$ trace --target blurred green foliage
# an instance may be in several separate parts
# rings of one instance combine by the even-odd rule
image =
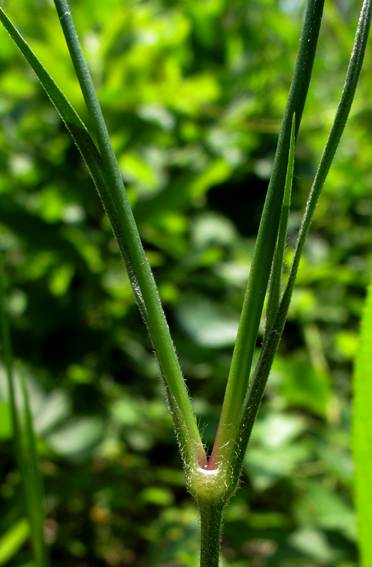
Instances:
[[[156,365],[111,229],[81,158],[42,89],[5,32],[0,29],[0,244],[4,261],[14,353],[25,365],[46,491],[46,534],[53,566],[104,566],[193,567],[198,563],[198,514],[185,489],[181,464]],[[147,253],[157,281],[182,366],[207,445],[213,443],[258,224],[299,41],[304,4],[302,0],[146,0],[75,0],[71,6]],[[353,468],[350,451],[350,374],[371,260],[372,179],[370,133],[372,122],[372,50],[369,46],[352,114],[317,211],[300,270],[289,319],[247,455],[241,487],[228,508],[222,550],[226,563],[235,567],[356,567],[358,563],[352,493]],[[352,0],[327,3],[312,83],[297,147],[293,198],[287,255],[290,259],[301,213],[340,94],[360,6]],[[4,8],[86,122],[87,116],[54,9],[49,0],[2,0]],[[6,380],[3,371],[0,376],[0,565],[25,566],[31,558],[18,473],[15,468]]]

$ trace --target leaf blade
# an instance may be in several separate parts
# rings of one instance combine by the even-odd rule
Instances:
[[[178,440],[181,446],[181,451],[192,464],[204,463],[206,459],[203,445],[186,387],[155,282],[145,254],[131,209],[127,198],[119,170],[112,174],[108,161],[104,162],[91,137],[74,109],[0,6],[0,20],[34,71],[65,124],[84,159],[95,184],[109,218],[128,272],[133,291],[142,316],[150,334],[166,386],[166,390]],[[74,27],[65,1],[56,2],[62,9],[63,24],[67,20],[71,30]],[[79,44],[76,31],[74,40]],[[115,182],[115,191],[111,189]]]
[[[4,295],[3,272],[1,269],[0,278],[0,307],[1,329],[2,348],[6,369],[11,410],[16,461],[21,475],[22,486],[28,518],[27,529],[27,534],[30,533],[35,563],[40,567],[47,567],[48,563],[43,529],[44,523],[43,496],[41,476],[39,470],[35,439],[26,385],[23,375],[21,373],[21,390],[24,407],[24,429],[22,427],[16,402],[13,358],[9,326],[4,303]],[[20,529],[14,533],[17,542],[20,537],[18,531],[22,534],[26,533],[26,529]]]
[[[30,532],[29,524],[25,518],[21,518],[7,530],[7,532],[1,536],[0,541],[0,566],[5,564],[15,555],[18,550],[27,540],[29,536]]]
[[[295,136],[299,128],[310,82],[325,0],[308,0],[303,31],[290,90],[275,155],[272,173],[262,215],[243,304],[242,312],[229,375],[216,439],[210,462],[213,467],[225,458],[232,459],[232,447],[231,438],[236,436],[244,412],[243,404],[249,385],[253,356],[276,245],[284,192],[290,142],[291,125],[294,113],[296,113],[296,121]]]
[[[372,565],[372,541],[370,535],[372,520],[372,509],[370,504],[372,500],[372,379],[372,357],[371,353],[372,337],[372,284],[368,293],[361,327],[360,344],[355,364],[353,388],[354,392],[353,403],[353,423],[352,432],[353,452],[355,467],[354,483],[356,508],[358,519],[359,543],[362,567],[366,567]]]
[[[308,200],[301,226],[287,284],[283,294],[273,328],[263,346],[243,405],[244,409],[239,436],[240,440],[234,448],[234,458],[237,470],[241,465],[254,423],[259,410],[269,374],[284,328],[294,286],[298,267],[303,247],[319,197],[343,132],[355,93],[362,65],[367,42],[372,14],[372,0],[365,0],[362,7],[356,32],[353,49],[350,59],[344,86],[335,117],[315,178]]]

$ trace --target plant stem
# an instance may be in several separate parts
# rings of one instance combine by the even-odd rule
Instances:
[[[9,401],[11,413],[16,461],[21,475],[22,489],[30,527],[30,538],[36,567],[47,567],[49,563],[44,538],[44,514],[43,489],[38,464],[37,452],[27,391],[23,373],[20,374],[22,394],[24,406],[23,413],[26,422],[22,428],[16,401],[13,358],[9,324],[4,299],[3,270],[1,264],[0,269],[0,334],[2,345],[2,351],[7,377],[9,396]]]
[[[231,461],[234,443],[238,432],[242,415],[242,405],[247,391],[252,361],[267,287],[278,234],[285,183],[290,142],[291,127],[293,114],[296,114],[296,135],[299,127],[310,81],[323,11],[324,0],[309,0],[307,7],[301,41],[293,78],[281,129],[271,177],[258,234],[242,310],[241,317],[218,430],[209,466],[214,469],[222,461]]]
[[[285,189],[278,236],[270,278],[266,309],[266,323],[265,338],[272,328],[280,304],[282,283],[285,246],[287,235],[287,230],[289,213],[293,180],[294,168],[295,140],[295,115],[293,115],[290,146]]]
[[[114,153],[105,122],[71,16],[67,2],[63,0],[54,0],[66,40],[91,120],[94,127],[107,181],[107,186],[115,213],[113,228],[126,265],[133,290],[142,315],[147,326],[159,363],[166,386],[171,411],[184,460],[187,464],[204,463],[205,454],[187,390],[178,361],[154,278],[143,248],[135,221],[126,194],[121,173]],[[115,221],[119,223],[119,227],[115,227]]]
[[[302,252],[304,245],[320,195],[327,177],[335,155],[348,118],[356,90],[362,67],[369,34],[372,12],[372,0],[364,0],[359,19],[353,47],[341,96],[337,109],[334,121],[331,128],[310,193],[302,220],[293,261],[291,267],[286,292],[291,295],[293,288]]]
[[[198,502],[200,514],[201,536],[200,567],[218,567],[219,563],[220,547],[223,523],[223,518],[224,506],[220,504],[209,504],[203,505]]]
[[[238,440],[233,445],[233,457],[231,465],[231,470],[235,477],[239,478],[241,466],[249,439],[260,405],[270,371],[284,328],[303,247],[319,197],[329,171],[347,120],[355,93],[362,66],[367,43],[372,13],[372,0],[365,0],[362,7],[357,29],[352,53],[350,59],[345,82],[333,124],[310,192],[298,237],[295,253],[286,287],[284,291],[274,323],[265,339],[246,397],[243,404],[244,411],[239,430]]]

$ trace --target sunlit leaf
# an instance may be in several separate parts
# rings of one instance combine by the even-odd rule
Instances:
[[[5,534],[0,537],[0,565],[3,565],[9,561],[26,541],[30,535],[30,531],[29,524],[25,518],[22,518],[11,527]]]
[[[371,285],[368,295],[361,330],[361,336],[358,354],[356,360],[354,384],[353,419],[353,447],[355,466],[355,484],[356,506],[358,517],[358,525],[360,541],[360,548],[363,567],[369,567],[372,563],[372,541],[371,537],[372,515],[372,400],[372,292]]]

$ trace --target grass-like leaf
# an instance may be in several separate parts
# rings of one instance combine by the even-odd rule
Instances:
[[[42,483],[39,468],[31,416],[26,385],[23,374],[21,372],[21,390],[23,405],[23,411],[19,412],[17,407],[15,390],[14,369],[9,327],[4,302],[3,281],[0,281],[0,307],[2,350],[7,374],[9,397],[11,409],[16,460],[21,474],[21,478],[29,524],[33,551],[37,567],[46,567],[48,563],[43,531],[44,519]]]
[[[92,121],[96,126],[95,134],[100,142],[100,153],[97,149],[92,139],[78,115],[31,49],[0,7],[0,20],[34,71],[72,136],[86,163],[110,220],[123,257],[137,302],[153,343],[165,383],[176,431],[185,460],[190,464],[205,462],[205,455],[195,418],[161,303],[157,288],[140,239],[138,231],[125,191],[121,175],[108,136],[106,127],[102,115],[66,2],[56,2],[70,49],[72,43],[72,56],[87,104],[88,110],[93,116]]]
[[[280,133],[271,176],[256,242],[235,346],[217,435],[210,463],[212,467],[226,459],[232,458],[234,444],[231,440],[236,438],[242,415],[242,404],[247,392],[251,368],[263,306],[277,242],[286,178],[293,115],[296,114],[295,136],[299,128],[310,81],[323,11],[324,0],[308,0],[299,51]]]
[[[25,489],[25,495],[31,531],[31,536],[35,559],[37,565],[43,567],[47,565],[47,557],[44,539],[44,514],[43,505],[44,499],[42,481],[38,463],[38,458],[36,448],[36,443],[33,428],[28,395],[23,370],[19,364],[19,372],[23,402],[24,428],[22,448],[22,468],[25,472],[25,478],[22,479]]]
[[[337,109],[335,117],[310,193],[302,221],[288,280],[281,307],[282,315],[287,312],[289,305],[304,245],[319,198],[335,155],[348,118],[362,67],[366,47],[370,28],[372,9],[372,0],[364,0],[358,24],[353,48],[341,97]]]
[[[278,236],[271,273],[268,294],[266,314],[266,335],[271,330],[278,312],[281,296],[283,268],[284,266],[284,256],[287,233],[288,220],[290,207],[293,180],[294,168],[295,144],[295,113],[292,120],[291,136],[288,163],[285,188]]]
[[[353,415],[353,451],[355,467],[354,483],[355,489],[355,501],[358,518],[359,542],[361,558],[361,567],[370,567],[372,563],[372,542],[371,537],[372,515],[372,405],[372,352],[371,348],[372,342],[372,285],[370,285],[362,322],[360,343],[355,365],[354,384]]]
[[[372,10],[372,0],[365,0],[362,7],[355,38],[353,49],[349,63],[346,79],[333,124],[317,172],[308,200],[301,226],[287,284],[272,328],[262,347],[257,365],[253,374],[244,403],[244,411],[237,439],[234,445],[234,460],[236,465],[232,470],[238,470],[241,465],[249,439],[260,405],[269,374],[280,340],[284,328],[297,273],[299,263],[304,244],[321,190],[324,184],[346,123],[355,93],[362,65],[369,32]]]
[[[0,194],[0,222],[5,225],[26,241],[28,245],[33,249],[40,250],[51,250],[62,261],[72,263],[76,268],[80,274],[86,281],[93,282],[94,277],[85,259],[80,253],[78,249],[64,236],[57,223],[53,224],[45,221],[35,214],[31,213],[8,193]]]

